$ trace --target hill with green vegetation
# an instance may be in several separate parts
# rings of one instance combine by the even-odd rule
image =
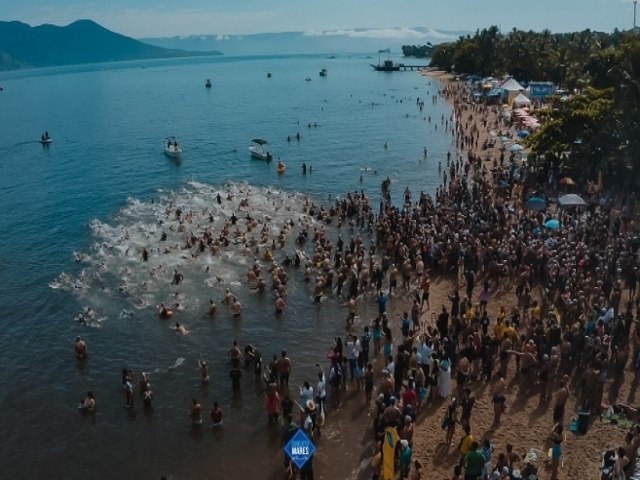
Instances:
[[[111,31],[90,20],[79,20],[63,27],[46,24],[34,27],[18,21],[0,22],[0,70],[102,62],[195,56],[220,55],[217,51],[203,52],[192,52],[163,48],[146,44],[134,39]]]

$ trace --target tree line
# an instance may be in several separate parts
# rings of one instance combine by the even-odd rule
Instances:
[[[558,95],[552,98],[547,108],[536,113],[545,122],[528,140],[534,154],[542,154],[556,165],[562,162],[578,177],[593,179],[601,170],[608,179],[615,179],[615,183],[635,189],[640,186],[640,34],[636,31],[604,33],[588,30],[570,33],[533,32],[514,29],[502,35],[496,25],[451,42],[437,45],[432,54],[430,66],[456,73],[501,76],[508,74],[522,82],[537,81],[551,81],[573,95],[568,96]]]

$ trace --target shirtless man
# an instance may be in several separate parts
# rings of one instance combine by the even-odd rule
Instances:
[[[212,299],[210,299],[208,309],[208,315],[210,318],[214,318],[216,316],[218,308],[217,304],[214,303]]]
[[[242,352],[236,340],[234,340],[233,345],[229,351],[229,356],[231,360],[231,363],[233,368],[237,368],[239,365]]]
[[[466,383],[469,379],[470,373],[470,363],[468,359],[463,356],[459,360],[457,364],[457,394],[458,398],[462,398],[462,394]]]
[[[502,414],[505,407],[505,403],[506,383],[504,378],[501,374],[498,381],[495,384],[492,391],[494,411],[494,420],[493,425],[497,427],[500,425],[500,419]]]
[[[395,383],[392,375],[387,369],[383,369],[382,374],[383,372],[383,377],[380,381],[379,387],[379,391],[384,397],[385,401],[388,401],[391,396],[395,390]]]
[[[553,419],[555,423],[562,423],[564,417],[565,407],[566,402],[569,396],[569,392],[568,388],[569,378],[566,374],[562,377],[561,388],[556,392],[555,396],[555,400],[553,414]]]
[[[287,352],[284,350],[281,351],[281,356],[276,362],[276,368],[278,372],[280,387],[284,389],[285,383],[287,388],[289,387],[289,378],[291,371],[291,367],[292,367],[290,358],[287,356]]]
[[[198,426],[202,425],[202,408],[197,399],[193,398],[192,401],[192,406],[189,415],[192,421],[192,426]]]
[[[174,329],[174,331],[178,334],[182,335],[186,335],[189,333],[189,329],[188,331],[185,326],[177,322],[176,323]]]
[[[198,361],[198,366],[200,371],[201,379],[201,385],[205,385],[209,380],[208,369],[206,361],[202,358],[201,357]]]
[[[95,411],[96,405],[96,401],[94,396],[92,392],[88,391],[84,400],[80,405],[80,409],[86,412],[91,412]]]
[[[85,360],[87,356],[88,351],[87,350],[87,346],[84,340],[79,336],[76,337],[75,348],[75,355],[78,360]]]
[[[231,305],[235,297],[234,296],[230,291],[228,288],[225,290],[225,294],[223,298],[222,303],[229,305]]]
[[[236,319],[240,317],[242,312],[242,306],[238,299],[235,297],[233,297],[233,301],[231,304],[230,309],[233,316]]]
[[[281,295],[277,295],[275,302],[275,310],[276,314],[280,314],[282,313],[285,306],[286,305],[284,300]]]

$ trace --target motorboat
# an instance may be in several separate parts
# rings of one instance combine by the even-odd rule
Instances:
[[[182,150],[176,138],[172,136],[173,137],[167,137],[167,142],[165,145],[165,155],[170,158],[179,159],[181,155]]]
[[[328,72],[326,68],[322,68],[322,69],[319,73],[320,76],[322,77],[326,77]]]
[[[212,86],[211,80],[210,79],[206,79],[205,86],[207,88],[211,88]]]
[[[280,174],[284,173],[286,169],[286,164],[281,160],[279,160],[278,163],[277,168],[277,172]]]
[[[263,139],[257,138],[252,140],[253,145],[249,146],[249,150],[252,158],[259,159],[257,160],[271,161],[273,157],[271,153],[266,150],[265,145],[269,143]]]

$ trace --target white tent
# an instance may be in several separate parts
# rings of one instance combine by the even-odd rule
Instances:
[[[513,107],[515,108],[528,107],[531,105],[531,101],[524,94],[520,93],[514,98],[513,103]]]
[[[511,95],[514,91],[516,95],[525,89],[524,88],[519,82],[512,78],[510,78],[506,80],[500,85],[500,88],[507,90]]]

